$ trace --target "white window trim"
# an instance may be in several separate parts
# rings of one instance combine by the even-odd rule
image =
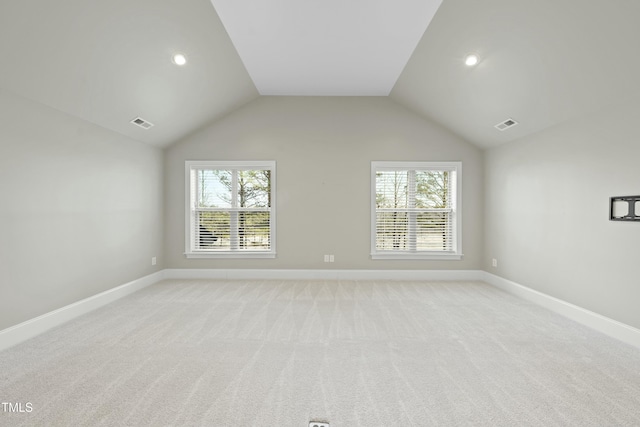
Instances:
[[[276,258],[276,161],[185,161],[185,257],[197,259],[225,258],[229,259],[238,258],[246,259],[257,258]],[[271,249],[268,251],[233,250],[212,252],[193,252],[191,244],[191,205],[192,201],[191,188],[191,170],[203,167],[222,170],[227,169],[249,170],[262,168],[271,170],[271,198],[270,221],[270,237]]]
[[[453,162],[449,161],[441,162],[384,161],[383,161],[371,161],[371,192],[370,196],[371,224],[370,232],[371,242],[371,258],[375,260],[381,259],[412,260],[460,260],[463,258],[462,249],[462,216],[461,212],[462,200],[462,162]],[[456,174],[456,196],[454,209],[455,223],[455,235],[453,242],[455,246],[452,251],[398,251],[396,252],[376,250],[376,171],[397,170],[399,169],[418,170],[455,170]]]

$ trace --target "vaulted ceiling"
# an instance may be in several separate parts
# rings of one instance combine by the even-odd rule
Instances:
[[[636,0],[442,0],[392,0],[310,1],[305,9],[298,0],[233,1],[227,0],[71,0],[24,0],[0,2],[0,87],[143,142],[165,147],[261,95],[385,95],[483,148],[517,140],[570,119],[640,97],[640,3]],[[474,68],[463,65],[466,54],[475,52],[481,60]],[[138,116],[154,124],[148,131],[129,123]],[[502,132],[493,125],[510,118],[519,124]],[[178,51],[187,57],[187,64],[179,67],[170,60]],[[252,39],[261,41],[247,50]]]

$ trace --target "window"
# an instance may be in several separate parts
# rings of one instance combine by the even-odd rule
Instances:
[[[460,202],[461,162],[371,162],[372,209],[371,254],[373,259],[461,259],[461,218],[459,210]]]
[[[193,258],[220,257],[244,258],[275,257],[275,161],[244,162],[227,161],[187,161],[186,166],[187,203],[186,216],[186,256]]]

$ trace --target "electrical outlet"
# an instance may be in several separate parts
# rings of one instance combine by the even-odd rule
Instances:
[[[324,261],[325,263],[329,262],[329,255],[325,254],[324,257]]]
[[[493,258],[492,261],[492,265],[493,267],[497,267],[498,264],[497,259]]]
[[[329,423],[327,422],[314,421],[310,421],[309,423],[309,427],[330,427]]]
[[[334,261],[334,256],[335,255],[331,254],[329,256],[329,262],[333,263]]]
[[[156,257],[152,257],[151,260],[151,265],[154,266],[157,264],[157,260]]]

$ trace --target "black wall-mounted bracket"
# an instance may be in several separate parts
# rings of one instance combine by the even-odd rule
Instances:
[[[619,197],[610,197],[610,212],[609,219],[612,221],[640,221],[640,196],[623,196]]]

